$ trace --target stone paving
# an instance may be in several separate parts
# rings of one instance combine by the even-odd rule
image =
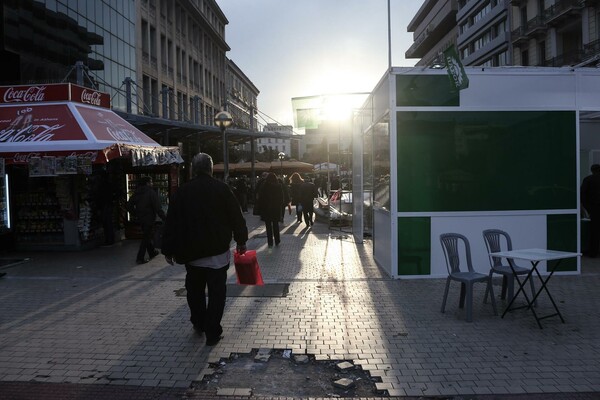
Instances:
[[[170,389],[178,396],[212,371],[210,364],[235,353],[247,353],[255,349],[291,349],[294,354],[308,354],[324,360],[349,360],[380,380],[376,385],[382,396],[414,396],[557,395],[561,398],[600,398],[600,261],[585,259],[582,276],[554,276],[549,287],[567,323],[553,317],[542,322],[544,329],[539,329],[530,312],[523,310],[510,313],[504,319],[493,315],[491,305],[482,303],[484,285],[476,290],[472,324],[465,321],[463,310],[458,309],[459,285],[452,284],[445,314],[440,312],[445,279],[392,280],[373,261],[370,241],[356,245],[350,235],[318,222],[310,229],[293,221],[293,216],[286,216],[280,247],[267,248],[264,229],[257,217],[245,214],[252,230],[248,248],[257,250],[265,283],[290,283],[287,297],[228,297],[223,324],[225,337],[216,347],[207,347],[190,327],[185,297],[176,295],[184,285],[184,268],[168,266],[160,256],[145,265],[134,264],[137,241],[124,241],[112,247],[69,253],[10,253],[5,258],[29,258],[28,262],[1,268],[8,275],[0,280],[0,389],[30,383],[33,388],[48,383],[126,387],[151,392]],[[551,304],[543,295],[537,302],[542,314]],[[235,284],[234,267],[229,270],[228,283]],[[508,304],[498,300],[500,314]],[[496,293],[500,293],[500,280],[495,281]]]

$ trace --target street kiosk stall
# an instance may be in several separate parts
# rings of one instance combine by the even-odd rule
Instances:
[[[588,174],[590,164],[600,162],[600,71],[594,68],[526,68],[522,67],[488,68],[466,68],[469,86],[459,91],[444,69],[392,68],[380,81],[362,108],[355,112],[353,127],[354,142],[353,161],[355,199],[368,192],[372,201],[366,203],[354,202],[353,234],[359,242],[363,240],[363,232],[371,232],[375,259],[393,278],[447,277],[447,269],[439,238],[442,233],[461,233],[470,240],[474,269],[487,274],[490,264],[482,233],[486,229],[501,229],[511,234],[513,249],[533,248],[580,252],[582,226],[579,193],[580,181]],[[574,258],[561,263],[558,274],[580,274],[580,259]],[[538,269],[547,273],[545,265]]]
[[[104,233],[103,218],[115,223],[117,230],[124,222],[118,205],[126,201],[127,185],[132,186],[138,173],[155,174],[166,178],[159,184],[164,202],[168,199],[167,191],[177,184],[176,165],[183,161],[177,147],[163,147],[112,111],[108,94],[67,83],[43,85],[0,87],[0,175],[2,183],[0,197],[0,234],[10,234],[18,249],[78,249],[99,244]],[[101,212],[111,209],[109,218]],[[107,203],[116,206],[106,208]]]

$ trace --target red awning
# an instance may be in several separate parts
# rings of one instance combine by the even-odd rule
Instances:
[[[31,157],[82,155],[97,163],[104,163],[116,157],[131,157],[133,166],[160,165],[184,162],[177,147],[163,147],[125,120],[109,109],[71,102],[51,102],[53,103],[20,104],[3,104],[0,108],[0,157],[5,159],[6,164],[26,164]]]

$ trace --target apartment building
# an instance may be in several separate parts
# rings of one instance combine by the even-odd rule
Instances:
[[[456,43],[457,33],[456,17],[458,9],[458,4],[457,0],[426,0],[410,22],[407,28],[408,32],[413,32],[413,44],[405,53],[406,59],[416,58],[420,59],[415,65],[429,66],[440,62],[439,55],[448,47]]]
[[[600,1],[578,0],[511,0],[511,39],[513,51],[514,65],[548,66],[557,67],[568,65],[577,66],[596,66],[599,60],[600,50]]]
[[[225,40],[225,27],[229,22],[215,0],[137,0],[137,20],[136,31],[138,40],[137,53],[137,69],[141,78],[142,98],[138,105],[138,113],[175,120],[210,125],[215,114],[225,106],[227,61],[226,52],[230,49]]]
[[[406,53],[406,58],[421,58],[416,65],[433,66],[440,63],[439,54],[451,44],[455,44],[464,65],[484,66],[522,65],[527,66],[595,66],[600,59],[600,0],[484,0],[432,1],[426,0],[409,25],[407,30],[414,33],[414,43]]]
[[[458,27],[456,42],[456,48],[464,65],[490,66],[498,66],[511,65],[512,53],[510,35],[510,24],[508,0],[458,0],[458,11],[456,15],[456,23]]]
[[[257,98],[260,92],[250,79],[246,75],[232,60],[227,59],[227,79],[226,83],[227,99],[227,109],[232,115],[234,126],[241,129],[252,130],[256,130],[257,126],[256,112],[257,108]]]

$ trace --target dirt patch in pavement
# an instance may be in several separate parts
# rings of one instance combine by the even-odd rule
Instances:
[[[198,384],[197,389],[239,389],[250,388],[253,396],[320,397],[367,397],[386,395],[376,391],[375,384],[380,379],[372,378],[358,366],[354,366],[350,361],[317,361],[311,356],[304,356],[292,355],[290,350],[255,350],[248,354],[233,354],[229,359],[223,359],[217,364],[211,364],[215,372],[207,376]]]

